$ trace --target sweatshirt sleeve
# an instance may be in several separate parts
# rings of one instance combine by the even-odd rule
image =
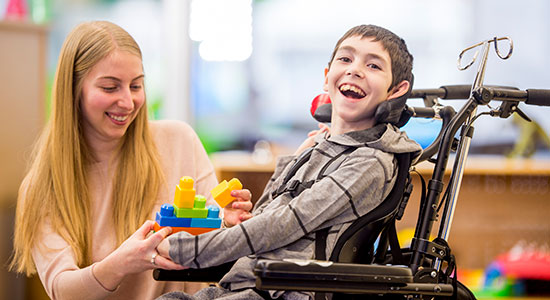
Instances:
[[[237,226],[230,228],[217,230],[200,235],[194,236],[184,232],[175,234],[169,237],[170,247],[170,257],[176,262],[185,266],[196,268],[201,268],[221,264],[251,254],[259,254],[283,247],[305,236],[312,231],[337,224],[351,221],[371,210],[381,202],[383,197],[385,184],[391,174],[375,157],[351,157],[337,170],[322,179],[293,199],[286,193],[274,199],[270,205],[259,214]]]
[[[94,276],[92,270],[94,265],[83,268],[79,268],[75,263],[74,254],[68,243],[58,234],[53,231],[48,221],[41,227],[42,233],[41,238],[33,249],[32,254],[38,274],[50,299],[76,299],[80,300],[95,299],[103,299],[114,292],[104,288]]]
[[[277,180],[283,172],[288,166],[296,161],[296,157],[293,155],[284,156],[278,157],[276,163],[275,167],[274,172],[270,179],[266,185],[262,194],[258,200],[257,199],[253,212],[252,210],[253,215],[259,214],[268,203],[271,198],[270,194],[273,189],[273,187]]]

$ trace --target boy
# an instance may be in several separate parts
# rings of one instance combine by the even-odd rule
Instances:
[[[318,134],[310,138],[298,149],[297,154],[309,147],[313,147],[310,159],[294,172],[293,164],[301,157],[291,156],[279,158],[272,178],[254,208],[252,218],[234,227],[211,232],[198,236],[184,234],[174,234],[158,246],[159,254],[186,266],[197,268],[212,266],[238,259],[236,263],[220,282],[221,287],[213,287],[200,291],[194,296],[182,294],[168,294],[162,299],[257,299],[282,297],[286,299],[308,299],[312,296],[306,293],[275,291],[266,292],[255,290],[254,265],[259,258],[278,259],[315,259],[315,231],[330,228],[327,238],[325,253],[328,258],[340,233],[346,229],[351,222],[375,208],[388,194],[393,186],[396,172],[394,153],[418,153],[422,148],[391,124],[376,122],[375,113],[377,106],[384,101],[397,98],[405,94],[410,86],[412,78],[412,58],[403,40],[388,30],[372,25],[361,25],[351,29],[338,41],[325,74],[324,90],[328,92],[332,102],[332,116],[330,133]],[[334,157],[343,153],[346,157],[338,168],[320,179],[316,180],[322,168]],[[312,186],[298,193],[283,188],[293,179],[303,183],[315,179]]]

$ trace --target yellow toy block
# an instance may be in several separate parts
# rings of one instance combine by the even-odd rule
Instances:
[[[238,190],[242,189],[242,183],[238,179],[234,178],[228,182],[224,180],[217,186],[210,191],[215,201],[223,208],[235,199],[235,198],[230,195],[231,191]]]
[[[192,178],[188,176],[185,176],[180,179],[180,183],[176,187],[174,202],[175,205],[180,208],[194,208],[194,203],[196,192],[193,186],[194,182]]]

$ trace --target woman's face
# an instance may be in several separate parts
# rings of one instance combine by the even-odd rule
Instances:
[[[117,49],[97,63],[83,79],[80,108],[82,113],[84,135],[90,145],[98,145],[102,143],[117,142],[123,137],[128,127],[132,123],[145,101],[144,82],[144,76],[141,58],[129,52]]]

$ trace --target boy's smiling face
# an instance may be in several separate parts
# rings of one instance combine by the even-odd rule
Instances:
[[[388,91],[392,81],[391,58],[380,42],[376,41],[369,37],[363,38],[357,35],[345,39],[338,48],[325,77],[324,90],[329,93],[333,106],[331,126],[331,134],[338,134],[370,128],[375,125],[374,113],[378,104],[390,98],[395,98],[399,96],[399,87]]]

